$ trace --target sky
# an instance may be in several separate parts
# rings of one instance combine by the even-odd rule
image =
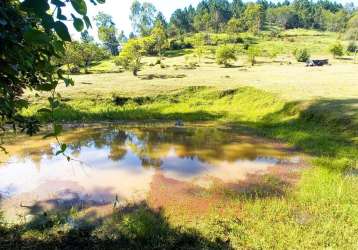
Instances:
[[[130,7],[133,1],[134,0],[106,0],[106,4],[101,4],[94,6],[90,3],[88,3],[88,16],[92,19],[97,13],[101,11],[106,13],[112,16],[117,28],[119,31],[123,30],[127,36],[132,30],[130,19],[129,21]],[[179,8],[183,8],[190,5],[196,6],[202,0],[145,0],[151,3],[156,7],[159,12],[160,10],[169,21],[171,15],[175,10]],[[69,26],[72,37],[76,39],[80,36],[71,25],[67,25]],[[88,32],[97,39],[97,30],[93,21],[92,20],[93,28]],[[335,0],[343,4],[350,2],[354,2],[357,6],[358,0]],[[272,1],[275,2],[275,0]]]
[[[93,17],[99,12],[101,11],[112,16],[118,30],[119,31],[123,30],[127,36],[132,30],[131,23],[129,19],[130,11],[130,7],[133,1],[134,0],[106,0],[106,4],[100,4],[95,6],[87,1],[88,7],[88,15],[92,22],[92,29],[88,32],[97,39],[97,30],[93,21]],[[202,0],[146,0],[146,2],[150,2],[155,6],[157,10],[162,12],[168,21],[171,15],[175,10],[179,8],[183,8],[190,5],[196,6]],[[78,32],[76,32],[72,25],[68,25],[70,30],[71,36],[75,38],[79,38]]]

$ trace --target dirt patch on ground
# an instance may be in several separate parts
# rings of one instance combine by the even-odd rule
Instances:
[[[217,178],[212,177],[208,177],[207,180],[210,184],[207,188],[194,182],[181,181],[169,178],[165,176],[158,170],[155,174],[152,181],[148,198],[148,202],[152,208],[158,210],[163,209],[173,215],[189,217],[194,216],[203,216],[213,210],[219,211],[228,206],[231,206],[233,201],[237,201],[241,198],[246,199],[253,199],[275,197],[282,197],[286,195],[287,191],[295,186],[300,178],[302,170],[306,165],[303,161],[293,163],[284,163],[269,167],[268,171],[248,175],[246,179],[240,181],[227,183]],[[235,202],[238,211],[240,209],[239,203]]]

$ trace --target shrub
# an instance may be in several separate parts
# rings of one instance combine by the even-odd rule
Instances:
[[[354,53],[358,50],[358,46],[356,42],[355,41],[351,41],[348,45],[347,50],[349,52]]]
[[[256,62],[256,57],[260,55],[261,53],[261,52],[258,48],[254,46],[250,46],[248,49],[247,53],[248,59],[248,61],[253,67]]]
[[[310,54],[308,50],[309,49],[303,48],[299,49],[297,49],[294,51],[294,55],[297,61],[300,62],[307,62],[310,58]]]
[[[216,61],[219,65],[223,65],[226,67],[230,66],[230,62],[232,61],[236,61],[237,59],[236,51],[235,47],[228,45],[223,45],[219,47],[216,52]]]
[[[189,49],[193,48],[193,46],[189,43],[185,42],[184,39],[177,39],[179,40],[174,39],[169,42],[169,49],[172,50]]]
[[[136,76],[141,67],[141,59],[145,51],[144,48],[143,41],[139,39],[130,39],[124,46],[121,52],[118,57],[117,57],[115,62],[117,65],[121,65],[124,69],[132,71],[134,76]]]
[[[329,50],[332,54],[334,57],[335,59],[338,56],[342,56],[343,54],[343,45],[339,42],[335,42],[337,43],[332,44]]]

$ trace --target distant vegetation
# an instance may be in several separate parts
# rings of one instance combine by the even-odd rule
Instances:
[[[256,57],[265,56],[274,58],[283,51],[279,47],[279,39],[286,43],[295,43],[295,36],[290,37],[285,31],[301,28],[318,30],[316,32],[337,32],[341,33],[340,37],[350,40],[350,47],[338,42],[329,41],[328,50],[334,57],[341,56],[346,52],[355,53],[357,49],[354,45],[358,37],[358,14],[353,4],[344,5],[327,0],[322,0],[315,2],[304,0],[297,0],[274,3],[260,0],[255,3],[245,3],[240,0],[235,0],[231,2],[227,0],[202,0],[196,8],[190,6],[174,11],[169,21],[165,20],[163,14],[157,10],[153,3],[134,1],[131,7],[130,21],[132,21],[133,31],[128,38],[124,35],[123,31],[119,33],[117,28],[110,15],[100,12],[95,19],[101,44],[95,44],[94,39],[90,37],[86,33],[82,33],[82,42],[75,46],[66,46],[65,62],[73,61],[72,65],[77,66],[81,60],[68,56],[75,47],[79,52],[83,51],[81,43],[91,44],[93,51],[96,45],[98,53],[101,47],[107,49],[109,54],[119,57],[115,60],[117,65],[126,70],[131,70],[135,76],[142,66],[139,57],[146,56],[159,56],[159,62],[166,51],[185,49],[193,49],[192,54],[199,63],[203,56],[212,52],[219,64],[229,66],[229,61],[235,61],[238,55],[247,54],[247,60],[251,65],[255,64]],[[306,62],[310,57],[314,44],[308,44],[304,47],[294,47],[285,53],[293,53],[299,62]],[[266,47],[253,46],[259,41],[267,41]],[[240,44],[241,46],[220,46],[228,44]],[[136,43],[136,56],[131,46]],[[87,70],[87,63],[82,63],[85,73]],[[161,68],[166,66],[160,62]],[[131,42],[134,38],[136,42]],[[94,63],[97,58],[93,58]],[[78,68],[74,67],[72,71]]]

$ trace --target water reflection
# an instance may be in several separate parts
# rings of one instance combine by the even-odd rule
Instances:
[[[6,145],[9,155],[0,154],[0,185],[0,193],[3,198],[1,207],[10,210],[18,209],[12,213],[19,213],[19,203],[26,203],[30,204],[40,200],[57,199],[61,202],[69,193],[76,194],[77,199],[89,203],[110,203],[116,197],[124,201],[145,199],[154,175],[159,172],[167,178],[200,184],[207,183],[208,177],[219,179],[226,182],[232,182],[243,180],[252,174],[264,172],[269,168],[283,163],[288,164],[295,164],[295,154],[289,149],[280,144],[270,143],[262,139],[240,134],[231,129],[200,126],[180,128],[165,126],[148,127],[144,126],[129,126],[112,126],[70,129],[62,135],[60,139],[69,146],[66,153],[79,160],[68,163],[63,157],[53,155],[58,150],[55,142],[51,139],[44,140],[41,135],[36,137],[15,137]]]

